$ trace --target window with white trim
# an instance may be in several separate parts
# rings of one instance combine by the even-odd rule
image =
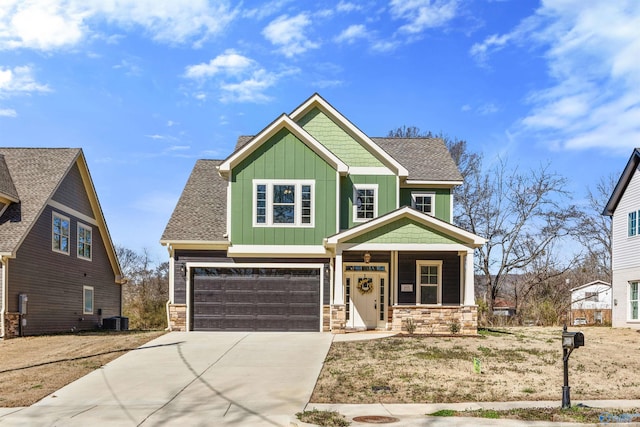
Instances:
[[[417,304],[441,304],[441,286],[442,280],[441,276],[442,268],[442,261],[417,261],[417,270],[416,274],[417,288]]]
[[[629,320],[639,320],[638,313],[638,282],[629,282]]]
[[[83,286],[83,314],[93,314],[94,310],[94,288],[90,286]]]
[[[77,238],[77,247],[78,257],[83,259],[90,260],[92,259],[92,228],[83,224],[78,223]]]
[[[378,200],[378,186],[374,184],[355,184],[354,189],[353,200],[354,204],[353,209],[353,222],[364,222],[377,217]]]
[[[70,222],[69,218],[61,215],[53,211],[52,216],[52,250],[56,252],[63,253],[69,255],[70,251],[69,247],[70,229]]]
[[[638,232],[638,213],[637,211],[633,211],[628,213],[628,235],[629,237],[634,236],[639,233]]]
[[[435,193],[423,192],[417,192],[411,193],[412,203],[412,207],[422,212],[430,215],[434,215],[435,211]]]
[[[261,181],[254,180],[253,184],[254,188],[254,218],[253,222],[255,226],[285,226],[312,227],[314,223],[314,181],[310,180],[299,181],[295,180]]]

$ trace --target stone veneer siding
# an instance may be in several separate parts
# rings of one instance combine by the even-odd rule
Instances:
[[[415,333],[426,334],[452,334],[451,325],[456,322],[460,325],[460,329],[457,333],[468,335],[473,334],[477,334],[477,306],[426,307],[418,306],[395,306],[391,308],[393,310],[391,330],[397,332],[407,332],[406,323],[409,318],[413,320],[415,327]]]
[[[169,320],[168,318],[169,329],[172,331],[178,331],[185,332],[187,327],[186,317],[187,315],[187,308],[186,304],[171,304],[169,307]]]
[[[5,324],[4,339],[8,339],[18,337],[20,333],[20,313],[14,313],[6,312],[5,315]]]
[[[343,303],[342,305],[331,305],[330,310],[331,311],[330,328],[331,332],[336,333],[344,333],[346,330],[346,307]]]

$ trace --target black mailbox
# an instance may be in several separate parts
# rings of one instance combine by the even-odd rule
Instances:
[[[563,331],[562,336],[562,342],[563,348],[567,349],[571,349],[578,348],[584,346],[584,336],[582,332],[571,332]]]

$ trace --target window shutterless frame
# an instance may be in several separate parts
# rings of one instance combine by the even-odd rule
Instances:
[[[315,217],[315,180],[252,180],[253,200],[252,204],[253,214],[253,227],[314,227]]]
[[[82,223],[78,223],[77,228],[77,254],[78,258],[84,259],[90,261],[92,260],[92,250],[93,246],[92,233],[92,228]]]
[[[435,214],[435,192],[411,192],[412,206],[413,208],[427,214],[431,215]]]
[[[91,286],[83,286],[83,314],[94,314],[94,288]]]
[[[416,293],[416,305],[440,305],[442,301],[442,261],[422,260],[418,260],[416,263],[416,282],[417,286]]]
[[[628,319],[634,321],[639,320],[639,305],[638,307],[639,282],[629,282],[628,290],[629,300],[629,304]]]
[[[377,217],[378,207],[378,184],[354,184],[353,191],[353,223],[361,222],[365,222]]]
[[[71,223],[69,218],[56,212],[52,212],[52,251],[68,255],[70,254],[70,225]]]

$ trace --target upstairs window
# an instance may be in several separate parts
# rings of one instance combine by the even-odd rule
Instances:
[[[354,193],[353,197],[354,205],[353,218],[354,222],[364,222],[377,217],[377,196],[378,190],[377,185],[354,185]]]
[[[70,219],[55,212],[53,212],[52,219],[52,247],[53,251],[69,255],[70,251],[69,247],[70,225]]]
[[[312,227],[314,222],[313,195],[314,181],[296,181],[285,180],[281,181],[254,182],[254,226],[289,226]]]
[[[79,223],[78,226],[77,245],[78,253],[78,257],[84,259],[91,260],[92,256],[92,229],[84,224]]]
[[[628,236],[635,236],[637,233],[637,213],[638,212],[634,211],[628,214]]]
[[[585,301],[599,302],[598,301],[598,292],[585,292]]]
[[[435,209],[435,193],[430,193],[421,192],[417,193],[412,193],[412,207],[426,214],[434,215]]]

